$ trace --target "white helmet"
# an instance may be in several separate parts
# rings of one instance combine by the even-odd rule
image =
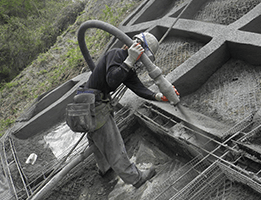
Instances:
[[[155,55],[159,47],[159,43],[156,37],[150,33],[148,32],[143,32],[139,34],[138,34],[133,37],[134,40],[139,39],[141,42],[142,40],[142,45],[145,51],[145,52],[152,61],[156,60],[155,59],[154,55]]]

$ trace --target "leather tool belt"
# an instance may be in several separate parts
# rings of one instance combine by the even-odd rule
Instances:
[[[77,94],[74,98],[74,102],[67,105],[66,112],[66,122],[69,127],[75,132],[92,132],[102,127],[107,121],[113,109],[109,100],[110,99],[103,100],[101,91],[92,89],[84,90],[77,90]]]

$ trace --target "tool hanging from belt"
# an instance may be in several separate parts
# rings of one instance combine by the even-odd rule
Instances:
[[[101,91],[93,89],[84,89],[80,88],[77,92],[76,96],[74,98],[74,102],[67,105],[66,112],[66,122],[69,127],[75,132],[91,132],[96,130],[100,128],[105,124],[113,110],[111,103],[109,99],[103,99],[103,95]]]

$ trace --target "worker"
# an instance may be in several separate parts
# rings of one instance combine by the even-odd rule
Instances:
[[[120,84],[123,83],[136,94],[141,97],[150,100],[166,101],[166,97],[161,94],[163,93],[155,93],[144,86],[138,77],[134,69],[135,65],[143,53],[146,53],[150,59],[155,60],[154,56],[159,46],[158,40],[151,33],[146,32],[133,36],[134,43],[128,48],[117,48],[110,50],[101,57],[97,65],[93,71],[85,85],[81,89],[77,90],[79,94],[84,93],[94,93],[95,95],[96,120],[97,126],[96,130],[88,133],[87,137],[89,141],[89,145],[94,145],[94,154],[100,174],[103,176],[111,169],[126,183],[138,188],[154,176],[156,172],[154,167],[144,171],[139,170],[134,163],[131,162],[127,154],[124,143],[119,130],[115,123],[110,105],[110,92],[115,91]]]

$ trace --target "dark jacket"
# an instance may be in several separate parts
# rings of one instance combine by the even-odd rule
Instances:
[[[118,49],[113,49],[107,52],[99,61],[86,84],[85,88],[88,88],[100,90],[106,96],[113,91],[122,83],[130,89],[136,94],[141,97],[150,100],[155,100],[155,93],[150,90],[144,86],[138,77],[135,71],[131,70],[123,61],[128,57],[128,51],[122,49],[116,48]]]

